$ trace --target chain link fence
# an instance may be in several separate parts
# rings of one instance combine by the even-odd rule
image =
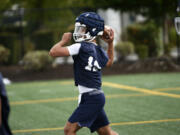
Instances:
[[[28,51],[37,50],[49,50],[55,42],[59,41],[63,33],[68,31],[72,32],[74,28],[74,24],[76,16],[80,14],[83,10],[83,9],[79,10],[75,9],[63,8],[55,8],[39,9],[41,8],[31,9],[18,8],[14,10],[7,10],[3,12],[0,12],[0,44],[4,46],[10,50],[10,57],[8,63],[11,64],[17,64],[23,57]]]

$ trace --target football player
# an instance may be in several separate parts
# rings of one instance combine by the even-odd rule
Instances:
[[[0,135],[12,135],[8,122],[9,115],[10,111],[10,108],[8,98],[7,96],[5,87],[3,81],[3,77],[0,72]]]
[[[51,48],[49,54],[54,57],[72,56],[74,61],[74,76],[75,84],[79,90],[79,105],[70,117],[67,122],[65,126],[64,131],[65,135],[75,135],[77,131],[83,127],[88,127],[92,133],[95,131],[100,135],[119,135],[109,127],[109,121],[104,110],[105,101],[105,97],[103,92],[101,88],[101,69],[107,66],[108,67],[112,65],[113,61],[113,47],[114,33],[112,29],[104,26],[104,19],[97,14],[93,12],[87,12],[82,14],[76,18],[75,27],[73,37],[76,43],[67,47],[63,47],[70,41],[72,37],[72,33],[64,33],[61,40]],[[97,44],[95,39],[99,35],[108,45],[107,53]]]

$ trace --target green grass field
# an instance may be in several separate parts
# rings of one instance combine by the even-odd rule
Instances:
[[[180,73],[162,73],[160,74],[144,74],[107,76],[103,77],[103,89],[107,98],[105,108],[113,129],[121,135],[180,135]],[[7,89],[11,107],[11,113],[9,121],[14,135],[63,135],[63,127],[66,121],[76,107],[77,103],[78,90],[73,84],[73,80],[64,80],[42,81],[37,82],[15,83],[6,87]],[[80,135],[90,135],[88,128],[84,128],[76,134]]]

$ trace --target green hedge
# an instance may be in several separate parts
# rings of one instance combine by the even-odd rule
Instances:
[[[153,57],[158,55],[159,41],[158,43],[159,37],[159,28],[152,22],[148,22],[150,23],[140,24],[134,24],[128,27],[127,30],[127,35],[128,41],[130,41],[134,43],[135,47],[135,48],[140,45],[147,45],[148,51],[148,53],[149,57]]]
[[[123,59],[128,55],[134,53],[134,44],[131,42],[119,42],[119,43],[115,45],[115,49],[118,55],[118,59],[124,60]]]
[[[23,52],[26,53],[35,49],[40,50],[49,50],[52,46],[54,42],[54,40],[53,33],[46,31],[37,32],[31,37],[24,37],[24,45],[22,48],[22,43],[21,43],[19,35],[15,33],[11,32],[0,32],[0,44],[2,44],[7,48],[11,51],[8,61],[6,63],[11,65],[12,64],[16,64],[22,59],[24,54],[22,54]],[[22,50],[23,49],[25,50]]]
[[[4,33],[0,33],[0,44],[2,44],[7,48],[9,49],[11,53],[10,54],[9,58],[7,62],[7,64],[17,64],[21,58],[21,51],[22,53],[21,48],[22,50],[21,45],[21,43],[20,43],[18,35],[17,35],[13,33],[12,33],[8,32],[10,33],[2,32]]]
[[[6,48],[2,45],[0,45],[0,63],[2,63],[7,62],[10,54],[10,50]]]
[[[119,42],[119,43],[115,45],[115,49],[117,52],[118,53],[123,56],[127,56],[129,54],[134,53],[134,44],[131,42]]]
[[[28,70],[32,70],[36,71],[45,69],[47,67],[52,64],[53,60],[53,58],[49,56],[48,51],[42,50],[40,51],[33,51],[29,52],[24,56],[23,61],[24,65],[24,69]]]
[[[135,50],[138,55],[140,59],[144,59],[148,57],[148,49],[147,45],[139,45],[135,48],[137,49]]]

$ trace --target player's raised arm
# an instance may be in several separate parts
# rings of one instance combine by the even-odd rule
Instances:
[[[109,59],[106,65],[108,67],[112,65],[113,64],[114,54],[113,44],[114,36],[114,32],[110,27],[106,27],[106,25],[104,31],[102,38],[104,41],[108,43],[108,47],[107,52]]]
[[[62,47],[68,44],[67,43],[71,40],[72,36],[72,33],[68,32],[66,33],[64,33],[62,37],[61,41],[60,41],[53,46],[50,50],[49,55],[53,57],[57,57],[70,56],[69,52],[67,48],[68,47]]]

